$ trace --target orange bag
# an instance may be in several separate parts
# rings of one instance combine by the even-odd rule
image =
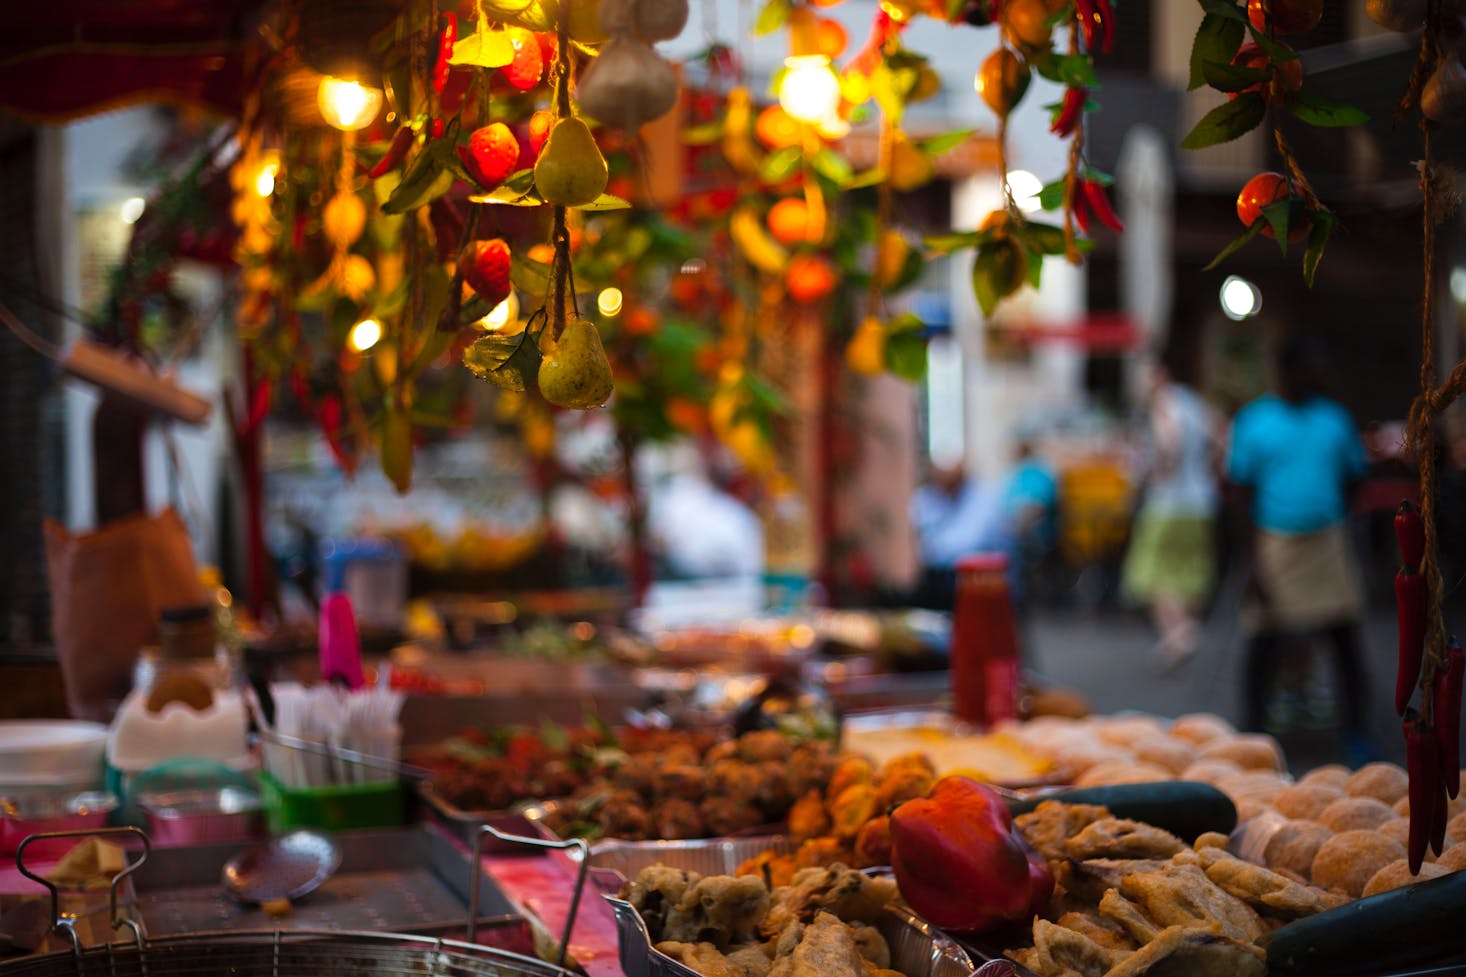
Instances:
[[[61,667],[69,709],[75,718],[107,722],[131,686],[132,672],[141,647],[158,643],[157,617],[164,608],[202,603],[207,599],[199,578],[187,529],[176,511],[169,507],[155,516],[139,515],[116,520],[91,533],[76,536],[54,520],[45,523],[45,545],[51,600],[52,635]]]

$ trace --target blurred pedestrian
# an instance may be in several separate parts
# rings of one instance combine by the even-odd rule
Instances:
[[[1011,536],[1004,511],[1001,487],[989,481],[967,476],[961,465],[935,465],[927,482],[916,489],[911,502],[911,519],[917,535],[923,575],[913,600],[917,606],[951,611],[955,595],[955,565],[959,558],[975,553],[996,551],[1009,552]]]
[[[1032,436],[1020,433],[1014,448],[1015,464],[1005,483],[1002,504],[1014,555],[1012,578],[1015,599],[1022,609],[1030,600],[1040,568],[1056,546],[1058,530],[1058,482],[1052,466],[1039,451]]]
[[[1358,763],[1373,753],[1366,731],[1366,688],[1359,625],[1363,602],[1360,574],[1346,525],[1350,496],[1367,469],[1363,445],[1351,416],[1340,404],[1321,395],[1323,351],[1309,338],[1293,338],[1280,351],[1274,394],[1266,394],[1241,408],[1233,422],[1227,472],[1237,499],[1241,554],[1249,574],[1243,624],[1250,634],[1245,662],[1243,723],[1247,729],[1261,730],[1285,644],[1300,637],[1323,636],[1333,649],[1343,701],[1348,758]]]
[[[1180,378],[1185,373],[1174,351],[1164,361],[1150,364],[1146,406],[1146,454],[1140,503],[1122,568],[1121,585],[1124,596],[1146,606],[1158,634],[1155,658],[1162,671],[1170,671],[1192,658],[1200,645],[1200,616],[1215,583],[1215,518],[1218,505],[1217,466],[1220,428],[1214,414],[1201,395]]]

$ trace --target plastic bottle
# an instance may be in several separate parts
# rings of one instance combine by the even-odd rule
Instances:
[[[1017,716],[1020,690],[1020,661],[1016,620],[1006,578],[1008,559],[1003,553],[983,553],[961,558],[956,564],[956,592],[949,655],[954,717],[960,721],[984,727]]]

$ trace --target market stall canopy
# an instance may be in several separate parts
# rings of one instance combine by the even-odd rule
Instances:
[[[245,90],[246,51],[261,0],[49,0],[45,3],[12,5],[6,12],[6,27],[0,38],[0,109],[37,123],[58,123],[147,101],[171,101],[231,115],[239,114]]]

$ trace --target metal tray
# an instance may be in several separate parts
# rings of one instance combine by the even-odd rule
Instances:
[[[559,840],[539,820],[544,807],[536,804],[526,804],[510,810],[488,811],[472,811],[458,807],[437,791],[429,779],[417,781],[416,788],[419,796],[432,818],[469,844],[474,844],[482,826],[488,825],[507,835],[543,838],[547,840]],[[526,849],[521,845],[504,841],[492,835],[485,835],[482,842],[484,854],[502,854],[523,853]]]
[[[904,907],[892,904],[876,925],[891,949],[892,968],[910,977],[972,977],[975,969],[971,958],[957,943]],[[625,977],[702,977],[696,971],[653,948],[644,920],[632,905],[623,899],[606,896],[617,920],[619,940],[619,958]]]
[[[612,839],[592,844],[589,850],[592,868],[613,870],[626,879],[634,879],[644,868],[659,864],[704,875],[733,875],[745,861],[771,849],[777,855],[791,854],[798,846],[788,835],[752,835],[698,840],[662,841],[627,841]]]

